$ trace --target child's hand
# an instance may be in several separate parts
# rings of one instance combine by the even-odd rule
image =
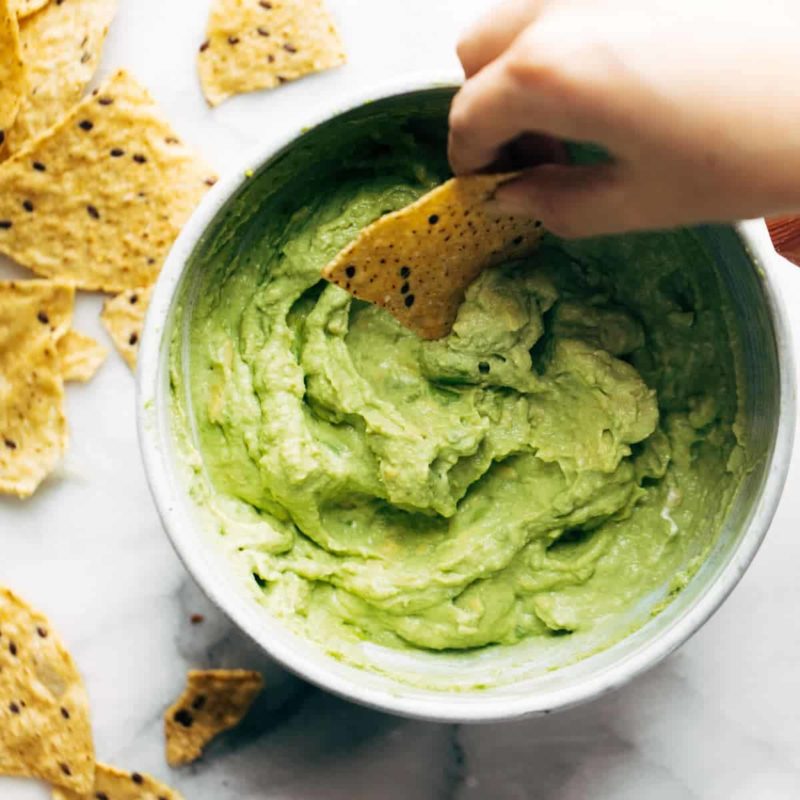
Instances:
[[[525,176],[498,190],[497,203],[504,210],[538,217],[557,235],[576,236],[752,217],[800,209],[800,0],[568,0],[510,0],[501,5],[462,39],[458,51],[468,79],[453,103],[450,116],[450,159],[456,174],[489,169],[522,134],[533,133],[564,140],[593,142],[607,148],[614,162],[603,166],[570,166],[553,162],[533,167]]]

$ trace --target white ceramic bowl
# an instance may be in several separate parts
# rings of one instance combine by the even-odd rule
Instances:
[[[451,655],[398,656],[373,646],[368,655],[383,672],[359,669],[336,658],[271,617],[254,600],[211,537],[203,533],[201,517],[190,496],[172,425],[168,363],[172,320],[188,262],[213,220],[248,181],[247,175],[261,171],[319,125],[332,124],[344,114],[364,117],[390,108],[412,114],[416,104],[438,97],[444,108],[455,81],[407,80],[377,87],[344,100],[336,99],[309,114],[302,133],[272,124],[259,151],[212,189],[181,233],[160,276],[152,298],[139,355],[138,388],[139,434],[148,480],[166,530],[188,570],[213,601],[274,658],[309,681],[354,701],[407,716],[446,721],[485,721],[515,718],[564,708],[601,695],[648,669],[689,638],[712,614],[742,577],[768,529],[784,484],[792,447],[795,406],[790,341],[785,315],[770,275],[781,267],[762,221],[707,229],[703,235],[742,323],[744,406],[750,446],[761,455],[761,462],[746,478],[711,554],[687,587],[662,612],[609,648],[555,670],[528,645],[490,649],[465,658]],[[407,669],[417,678],[409,683],[393,676]],[[495,684],[490,688],[470,688],[482,683]]]

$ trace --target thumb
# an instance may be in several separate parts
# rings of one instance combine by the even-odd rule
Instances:
[[[491,202],[492,210],[498,213],[531,217],[541,220],[546,228],[558,236],[573,238],[625,231],[643,227],[638,204],[634,203],[626,181],[618,164],[605,164],[586,166],[572,166],[548,164],[528,170],[523,175],[499,186]]]

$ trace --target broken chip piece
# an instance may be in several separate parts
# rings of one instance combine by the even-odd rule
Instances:
[[[346,57],[338,32],[322,0],[214,0],[208,23],[206,38],[199,48],[198,65],[203,91],[209,104],[215,106],[230,96],[260,89],[265,89],[343,64]]]
[[[108,331],[115,345],[122,356],[131,369],[135,369],[139,345],[147,309],[152,291],[151,287],[130,290],[106,301],[101,316],[101,321]]]
[[[487,205],[497,187],[514,174],[458,177],[449,180],[407,207],[382,217],[366,228],[323,269],[323,277],[345,289],[357,298],[384,307],[402,324],[425,339],[438,339],[449,333],[467,288],[482,270],[509,259],[530,253],[542,236],[541,223],[530,219],[495,215]]]
[[[200,757],[205,746],[220,733],[234,727],[244,717],[263,687],[263,680],[259,672],[247,670],[191,670],[187,676],[187,686],[180,698],[165,713],[165,729],[167,762],[173,767],[193,762]]]
[[[75,663],[45,616],[33,609],[8,589],[0,588],[0,775],[19,776],[43,779],[55,785],[81,793],[90,791],[94,780],[94,754],[87,694]]]
[[[94,75],[102,50],[106,35],[116,10],[116,0],[70,0],[66,2],[53,2],[40,12],[20,22],[20,39],[22,55],[27,71],[27,84],[18,115],[13,125],[6,132],[6,142],[9,155],[57,122],[81,97],[86,86]]]
[[[119,71],[78,105],[56,125],[0,164],[0,251],[41,275],[63,278],[84,289],[115,292],[152,283],[170,247],[197,202],[213,182],[214,176],[190,148],[184,145],[158,113],[150,94],[127,73]]]
[[[22,58],[18,24],[15,8],[8,0],[0,0],[0,154],[5,150],[9,131],[17,117],[26,87],[26,71]]]
[[[94,784],[89,790],[78,792],[55,788],[52,794],[53,800],[183,800],[182,795],[146,773],[124,771],[102,763],[97,763]]]
[[[106,359],[108,352],[107,348],[89,336],[75,330],[69,330],[58,340],[57,349],[60,365],[61,374],[64,381],[88,382],[92,378]]]
[[[51,281],[0,281],[0,492],[25,497],[31,495],[59,461],[67,445],[67,424],[63,409],[63,380],[57,346],[58,340],[66,334],[71,321],[74,299],[74,287]]]

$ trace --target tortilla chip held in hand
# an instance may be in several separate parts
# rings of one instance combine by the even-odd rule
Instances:
[[[453,178],[405,208],[382,217],[367,227],[323,269],[323,277],[345,289],[356,298],[384,307],[403,325],[425,339],[437,339],[449,334],[468,286],[485,269],[513,258],[525,256],[534,249],[542,235],[541,223],[531,219],[495,215],[486,205],[499,185],[514,176],[508,174]]]
[[[90,791],[94,781],[95,763],[87,694],[75,663],[47,619],[7,589],[0,587],[0,774],[43,779],[52,784],[81,793]]]
[[[213,0],[205,40],[199,48],[198,65],[203,92],[209,104],[214,106],[233,95],[263,89],[269,89],[312,73],[336,67],[347,60],[336,28],[322,0]]]

